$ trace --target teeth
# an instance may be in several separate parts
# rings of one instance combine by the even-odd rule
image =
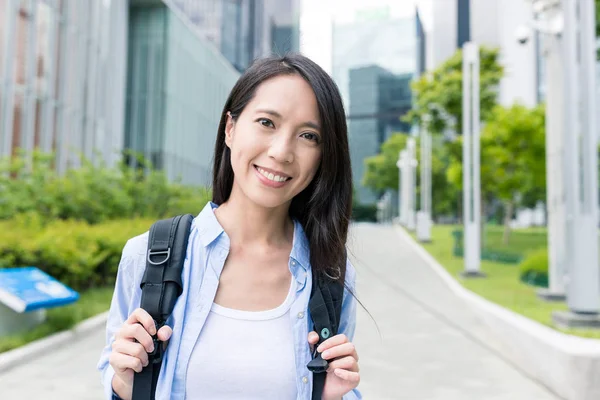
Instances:
[[[272,174],[260,168],[258,168],[258,171],[264,176],[270,180],[277,182],[283,182],[287,180],[287,178]]]

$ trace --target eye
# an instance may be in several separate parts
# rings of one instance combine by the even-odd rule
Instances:
[[[311,132],[306,132],[302,134],[302,138],[303,137],[318,144],[319,142],[320,144],[320,139],[319,135],[316,134]]]
[[[257,122],[261,124],[262,126],[267,127],[274,127],[274,125],[273,123],[270,119],[266,118],[260,118],[256,120],[258,121]]]

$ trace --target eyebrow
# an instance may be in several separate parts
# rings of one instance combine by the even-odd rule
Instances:
[[[280,114],[276,111],[268,109],[259,109],[255,111],[258,113],[265,113],[271,115],[280,119],[282,118],[281,114]],[[317,123],[310,121],[308,121],[304,123],[303,122],[302,126],[309,127],[314,129],[320,131],[320,127]]]

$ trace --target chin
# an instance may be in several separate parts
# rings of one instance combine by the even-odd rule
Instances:
[[[273,209],[285,206],[289,207],[291,203],[292,198],[284,197],[280,195],[266,195],[263,193],[253,193],[252,195],[248,196],[249,200],[253,203],[261,207],[266,208]]]

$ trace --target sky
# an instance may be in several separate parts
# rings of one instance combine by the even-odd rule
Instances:
[[[403,17],[414,15],[415,3],[419,0],[301,0],[300,33],[300,51],[316,62],[329,73],[331,73],[331,52],[332,22],[340,24],[352,22],[359,10],[389,6],[391,17]]]

